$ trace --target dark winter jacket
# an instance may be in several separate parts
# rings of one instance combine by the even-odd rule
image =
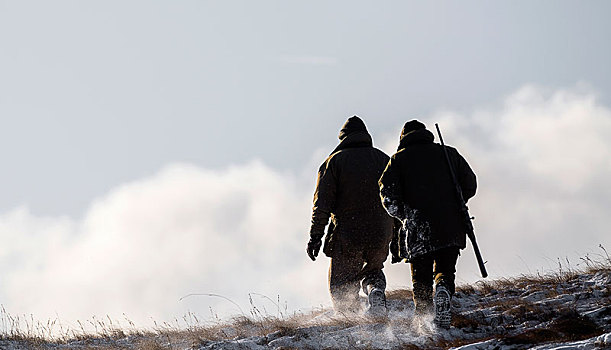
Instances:
[[[402,136],[398,152],[392,156],[379,182],[381,195],[384,206],[391,215],[406,223],[404,230],[408,231],[407,245],[408,251],[408,261],[430,252],[449,247],[457,247],[462,249],[466,248],[466,228],[442,146],[433,142],[434,135],[426,129],[419,129]],[[465,200],[474,196],[476,191],[476,177],[466,161],[454,148],[446,146]]]
[[[387,247],[391,239],[393,226],[393,220],[387,213],[380,202],[378,180],[390,158],[385,153],[373,147],[371,137],[366,131],[346,132],[342,129],[340,135],[342,139],[339,145],[320,167],[317,182],[313,203],[312,223],[310,233],[311,237],[323,237],[325,227],[331,218],[323,250],[326,255],[331,257],[343,249],[354,248],[359,249]]]

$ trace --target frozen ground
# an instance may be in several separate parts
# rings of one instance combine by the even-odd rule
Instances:
[[[381,320],[370,320],[358,315],[338,315],[326,310],[280,318],[258,316],[237,318],[226,323],[203,327],[195,327],[185,330],[164,330],[155,332],[126,335],[119,331],[110,334],[72,339],[54,343],[39,339],[0,339],[0,349],[124,349],[195,349],[199,350],[226,349],[256,350],[269,349],[438,349],[456,348],[464,350],[487,349],[596,349],[611,348],[611,272],[608,268],[589,273],[564,273],[550,276],[494,281],[460,288],[452,302],[455,313],[450,330],[436,329],[429,319],[414,318],[410,291],[388,291],[389,318]]]

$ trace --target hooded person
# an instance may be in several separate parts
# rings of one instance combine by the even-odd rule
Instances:
[[[378,181],[389,159],[385,153],[373,147],[372,139],[363,121],[357,115],[348,119],[341,129],[339,135],[340,143],[319,168],[316,187],[314,194],[311,226],[307,251],[309,258],[315,260],[322,245],[322,240],[325,235],[325,227],[329,224],[324,243],[323,252],[331,258],[329,272],[329,288],[334,307],[339,312],[357,312],[361,309],[358,296],[360,287],[368,297],[369,306],[367,313],[373,316],[382,316],[386,314],[386,301],[385,296],[386,280],[383,271],[383,264],[387,257],[394,224],[393,220],[385,211],[380,201]]]
[[[401,221],[402,227],[393,238],[391,245],[392,263],[405,260],[411,264],[412,283],[416,314],[423,314],[435,312],[435,323],[440,327],[449,328],[451,319],[451,298],[455,289],[455,268],[460,249],[465,249],[467,228],[456,195],[456,189],[449,170],[442,145],[435,143],[433,134],[419,121],[413,120],[406,123],[401,133],[398,151],[391,158],[379,182],[381,198],[384,206],[390,215]],[[449,159],[452,164],[465,201],[474,196],[476,191],[476,177],[469,165],[456,149],[446,146]],[[403,242],[407,235],[407,249]],[[433,282],[435,286],[435,293],[433,298]]]

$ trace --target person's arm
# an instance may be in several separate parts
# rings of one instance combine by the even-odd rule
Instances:
[[[396,161],[394,155],[389,161],[379,181],[380,193],[382,204],[389,215],[402,221],[403,223],[405,210],[404,209],[404,203],[401,197],[402,194],[400,178],[400,172],[397,166],[395,165]]]
[[[337,189],[337,180],[333,171],[330,158],[321,165],[318,174],[316,188],[314,194],[310,233],[310,239],[308,243],[307,250],[308,256],[314,261],[318,254],[321,246],[325,228],[334,209]]]
[[[456,168],[456,174],[457,180],[461,188],[462,193],[465,203],[476,194],[477,185],[476,176],[471,168],[465,159],[456,150],[455,155],[457,167]]]
[[[393,217],[394,225],[392,239],[390,245],[391,263],[401,262],[407,254],[405,245],[406,239],[406,232],[403,226],[405,209],[405,205],[401,198],[402,190],[401,192],[400,174],[399,169],[395,166],[394,155],[388,163],[379,181],[380,193],[381,200],[384,207],[388,214]]]

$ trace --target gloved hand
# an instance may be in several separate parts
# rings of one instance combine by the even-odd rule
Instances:
[[[307,248],[306,251],[308,255],[312,261],[315,261],[318,254],[322,245],[322,235],[311,235],[309,240],[307,244]]]

